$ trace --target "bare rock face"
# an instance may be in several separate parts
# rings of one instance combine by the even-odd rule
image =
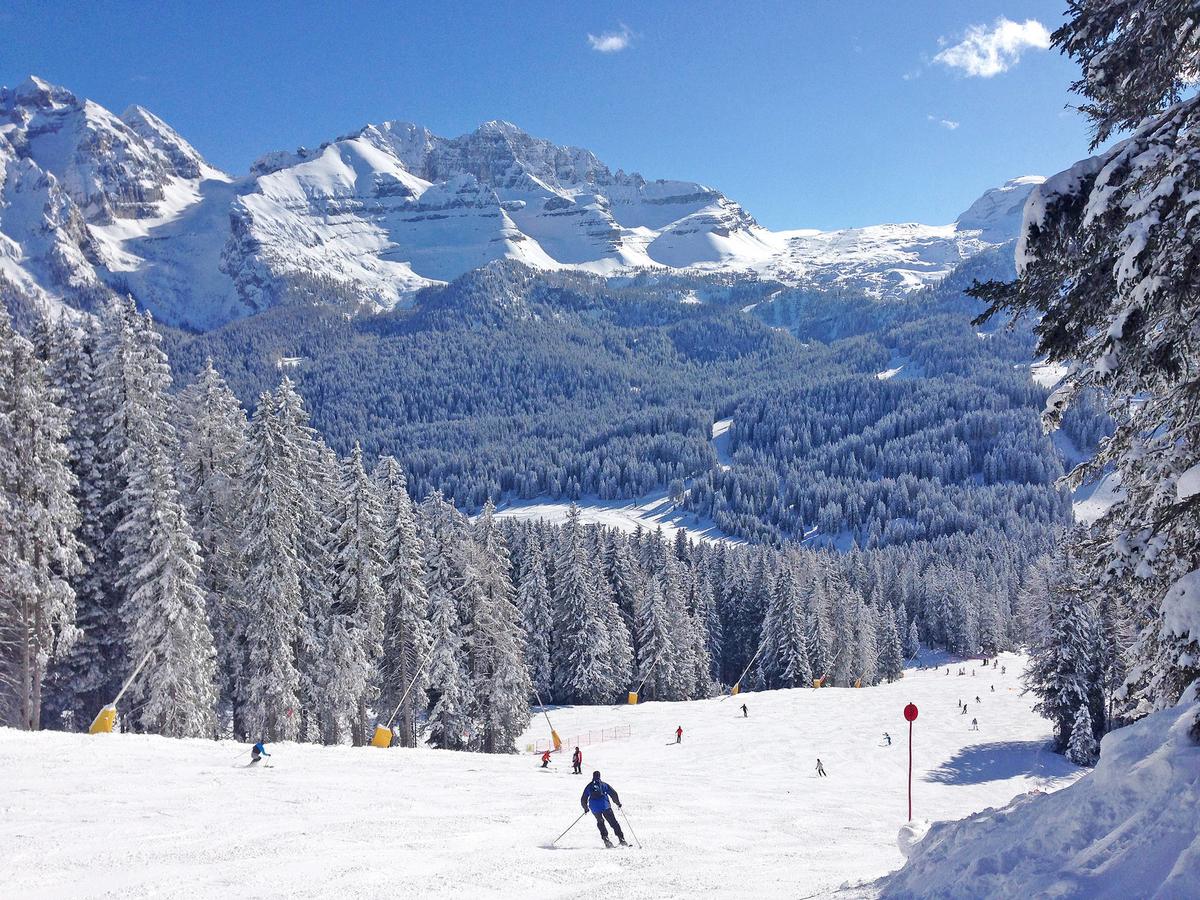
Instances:
[[[74,307],[89,308],[110,291],[128,292],[165,322],[203,329],[283,303],[316,301],[369,312],[409,303],[420,289],[502,259],[515,259],[535,269],[577,268],[603,276],[665,267],[766,275],[788,283],[856,289],[887,299],[936,280],[965,258],[1015,237],[1024,198],[1039,179],[1018,179],[986,193],[951,226],[899,225],[831,232],[769,232],[738,204],[711,187],[692,182],[655,180],[609,168],[587,149],[556,145],[503,121],[491,121],[458,138],[444,138],[419,125],[396,121],[374,124],[315,148],[264,154],[243,177],[232,178],[209,165],[197,150],[160,118],[138,105],[119,116],[66,90],[32,77],[17,87],[0,89],[0,269],[9,279]]]

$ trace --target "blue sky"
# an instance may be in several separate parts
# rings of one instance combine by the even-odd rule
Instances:
[[[1087,124],[1067,106],[1076,68],[1045,44],[1037,23],[1052,31],[1062,22],[1063,2],[877,0],[849,2],[457,3],[53,3],[0,1],[0,84],[14,85],[31,72],[118,111],[138,102],[167,120],[216,165],[239,174],[264,151],[319,144],[371,121],[404,118],[453,137],[493,117],[512,121],[534,134],[591,149],[610,165],[656,177],[698,180],[723,190],[769,227],[839,227],[898,221],[949,222],[986,188],[1021,174],[1051,174],[1087,154]]]

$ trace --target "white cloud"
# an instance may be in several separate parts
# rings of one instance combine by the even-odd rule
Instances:
[[[927,116],[927,120],[931,122],[935,122],[942,127],[952,131],[957,129],[960,125],[958,121],[940,118],[931,114]]]
[[[934,57],[935,61],[950,67],[959,69],[969,76],[989,78],[1013,68],[1027,48],[1043,50],[1050,48],[1051,36],[1046,27],[1033,18],[1019,23],[1000,17],[991,26],[981,25],[970,26],[960,43],[947,46]]]
[[[604,32],[598,35],[588,34],[587,39],[592,49],[602,53],[613,53],[625,50],[630,44],[633,35],[626,26],[622,25],[619,31]]]

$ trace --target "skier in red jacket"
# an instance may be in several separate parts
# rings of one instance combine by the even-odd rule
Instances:
[[[574,774],[581,774],[582,756],[580,748],[576,746],[573,753],[572,760]]]
[[[547,768],[551,760],[551,754],[549,750],[548,750],[543,753],[542,758],[542,764],[541,768]]]
[[[678,726],[676,732],[676,744],[681,743],[683,731],[682,726]]]

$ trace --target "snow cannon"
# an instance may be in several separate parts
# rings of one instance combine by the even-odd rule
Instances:
[[[552,740],[555,751],[561,751],[562,747],[562,742],[560,737],[556,731],[552,727],[551,732]]]
[[[628,705],[636,705],[638,702],[638,691],[630,691],[628,694]]]
[[[387,748],[391,746],[393,738],[393,732],[390,727],[383,725],[377,725],[369,744],[374,747]]]
[[[737,696],[740,692],[740,681],[732,687],[731,696]]]
[[[117,714],[117,709],[113,703],[102,708],[92,722],[89,728],[89,734],[112,733],[116,724]]]

